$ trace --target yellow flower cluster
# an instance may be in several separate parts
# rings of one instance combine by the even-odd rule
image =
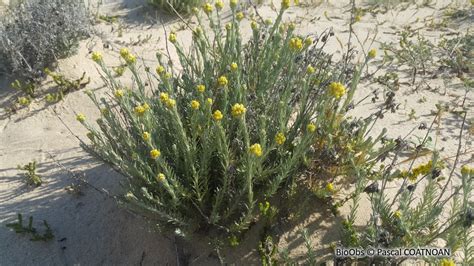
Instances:
[[[286,140],[286,138],[284,134],[280,132],[276,134],[275,138],[275,142],[279,145],[285,144],[284,143]]]
[[[219,86],[224,87],[228,85],[228,79],[224,76],[222,76],[218,78],[218,82]]]
[[[238,2],[238,0],[230,0],[230,4],[231,8],[235,8],[237,6]]]
[[[120,51],[120,56],[124,59],[127,64],[134,64],[136,61],[136,57],[132,54],[131,54],[127,48],[122,48]]]
[[[307,72],[308,74],[312,74],[315,73],[315,69],[312,65],[308,65],[307,68]]]
[[[440,266],[456,266],[455,262],[451,259],[450,259],[445,258],[440,261]]]
[[[116,89],[118,90],[115,90],[114,95],[116,98],[122,98],[124,95],[124,91],[120,89]]]
[[[284,9],[288,9],[290,6],[290,0],[282,0],[281,5],[282,8]]]
[[[145,131],[146,132],[143,132],[142,136],[143,140],[147,141],[151,138],[151,134],[150,133]]]
[[[199,101],[195,100],[192,100],[190,105],[192,109],[197,110],[200,108],[200,104]]]
[[[18,103],[23,106],[29,105],[30,104],[30,100],[28,98],[24,97],[20,97],[18,100]]]
[[[198,84],[196,88],[198,92],[203,93],[204,92],[206,88],[205,85],[200,84],[199,86]]]
[[[166,176],[162,173],[160,173],[156,176],[156,180],[159,182],[162,182],[166,180]]]
[[[162,92],[160,94],[160,98],[161,102],[167,106],[168,108],[172,108],[176,105],[176,101],[175,100],[170,98],[168,93]]]
[[[144,103],[144,104],[136,106],[134,109],[135,113],[138,115],[143,115],[146,111],[150,109],[149,105],[146,103]]]
[[[333,183],[329,182],[331,183],[329,183],[326,185],[326,189],[329,193],[333,193],[335,191],[335,187],[334,187]]]
[[[257,143],[250,146],[250,152],[256,156],[257,157],[258,157],[262,156],[263,152],[262,151],[261,145]]]
[[[469,175],[473,176],[474,174],[474,167],[470,167],[467,165],[463,165],[461,168],[461,174],[464,175]]]
[[[256,21],[252,21],[251,24],[252,31],[253,30],[258,30],[258,25]]]
[[[290,39],[290,41],[289,46],[291,50],[296,51],[301,51],[303,48],[303,42],[301,38],[297,37],[294,37]]]
[[[345,87],[342,83],[338,82],[332,82],[329,86],[329,90],[331,95],[337,99],[339,99],[343,96],[344,96],[346,92],[346,88]]]
[[[371,58],[375,58],[377,53],[376,49],[372,48],[374,49],[371,49],[368,53],[368,57]]]
[[[241,117],[244,113],[245,115],[246,110],[245,106],[242,104],[237,103],[232,106],[231,111],[232,116],[237,117],[235,118]]]
[[[98,63],[102,61],[103,59],[102,54],[99,52],[93,52],[91,57],[94,62]]]
[[[307,129],[310,133],[314,133],[316,130],[316,125],[314,123],[310,123],[307,125]]]
[[[169,36],[169,40],[171,43],[175,43],[177,41],[177,37],[175,33],[173,32],[171,32]]]
[[[310,37],[309,37],[305,39],[305,45],[308,46],[312,45],[313,43],[313,39]]]
[[[431,159],[428,163],[419,165],[412,170],[411,172],[412,173],[408,175],[408,179],[413,182],[415,182],[420,174],[421,175],[423,176],[428,174],[431,170],[433,165]]]
[[[219,121],[222,120],[223,116],[223,115],[220,110],[216,110],[213,114],[213,118],[215,121]]]
[[[150,152],[150,156],[152,159],[156,159],[161,156],[161,152],[157,149],[152,149]]]
[[[234,62],[230,64],[230,67],[231,71],[235,71],[234,72],[238,70],[238,64]]]
[[[218,0],[215,2],[215,6],[217,10],[222,10],[224,6],[224,4],[222,0]]]
[[[156,71],[158,75],[159,75],[163,74],[166,70],[163,66],[159,65],[158,67],[157,65]]]
[[[243,12],[240,12],[236,14],[236,19],[239,21],[241,21],[245,16]]]
[[[77,113],[76,120],[82,123],[86,120],[86,116],[84,114],[80,113],[78,115]]]
[[[205,13],[209,15],[210,14],[213,12],[213,8],[211,4],[210,3],[206,3],[205,5],[204,3],[203,9]]]
[[[395,215],[393,216],[399,219],[401,218],[402,214],[400,210],[396,210],[398,211],[395,211],[393,215]]]

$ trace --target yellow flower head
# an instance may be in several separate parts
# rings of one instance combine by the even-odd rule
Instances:
[[[144,105],[138,105],[140,106],[136,106],[134,109],[135,113],[138,115],[143,115],[146,111],[146,109],[142,106]]]
[[[298,37],[294,37],[290,39],[290,41],[289,45],[291,50],[295,51],[299,51],[303,49],[303,41]]]
[[[231,111],[232,116],[237,117],[235,118],[241,117],[244,113],[245,115],[246,110],[245,106],[242,104],[237,103],[232,106]]]
[[[235,8],[237,6],[238,2],[238,0],[230,0],[230,4],[231,8]]]
[[[239,21],[241,21],[245,16],[243,12],[238,12],[236,15],[236,19]]]
[[[331,193],[333,193],[335,190],[333,183],[331,183],[331,182],[326,185],[326,190]]]
[[[154,149],[150,151],[150,156],[152,159],[156,159],[161,156],[161,152],[157,149]]]
[[[257,143],[250,146],[250,152],[256,156],[257,157],[263,156],[262,155],[262,149],[260,144]]]
[[[114,95],[116,98],[122,98],[124,95],[124,91],[120,89],[116,89],[118,90],[115,90]]]
[[[167,72],[167,73],[164,74],[164,79],[167,79],[165,80],[170,79],[172,78],[172,74]]]
[[[223,116],[223,115],[220,110],[216,110],[213,114],[213,118],[215,121],[219,121],[222,120]]]
[[[215,6],[217,10],[222,10],[224,6],[224,4],[222,0],[218,0],[215,2]]]
[[[128,49],[126,48],[121,48],[120,51],[120,55],[122,58],[126,58],[130,53]]]
[[[275,140],[278,145],[280,145],[284,144],[284,143],[286,140],[286,138],[284,134],[280,132],[281,133],[277,133],[275,137]]]
[[[313,43],[313,39],[310,37],[309,37],[305,39],[305,45],[308,46],[312,45]]]
[[[171,32],[169,36],[169,40],[171,43],[175,43],[177,39],[177,37],[175,33],[173,32]]]
[[[307,72],[308,74],[312,74],[315,73],[315,70],[313,66],[312,65],[308,65],[307,68]]]
[[[161,173],[156,176],[156,180],[159,182],[161,182],[165,181],[166,177],[163,173]]]
[[[474,168],[471,168],[467,165],[463,165],[461,168],[461,174],[464,175],[468,175],[473,172]]]
[[[445,258],[440,261],[440,266],[456,266],[455,262],[451,259],[450,259]]]
[[[169,99],[169,94],[164,92],[161,92],[160,95],[160,99],[162,103],[166,103]]]
[[[76,120],[82,123],[86,120],[86,116],[84,114],[80,113],[78,115],[77,113]]]
[[[209,15],[210,14],[213,12],[213,8],[211,4],[210,3],[206,3],[205,5],[204,3],[203,9],[205,13]]]
[[[225,26],[226,30],[230,31],[232,28],[232,24],[231,23],[227,23]]]
[[[238,64],[234,62],[230,64],[230,69],[233,71],[237,71],[238,69]]]
[[[376,49],[372,48],[374,49],[371,49],[368,53],[368,57],[371,58],[375,58],[377,53]]]
[[[310,133],[314,133],[316,130],[316,125],[314,123],[310,123],[307,125],[307,129]]]
[[[190,105],[192,109],[197,110],[200,108],[200,104],[199,101],[195,100],[192,100]]]
[[[225,76],[221,76],[220,78],[219,76],[218,83],[221,87],[224,87],[228,85],[228,80]]]
[[[191,10],[193,14],[198,14],[199,13],[199,9],[197,7],[193,7]]]
[[[211,98],[207,98],[207,100],[206,100],[208,105],[212,105],[213,104],[213,100]]]
[[[198,26],[198,28],[197,26],[194,30],[194,34],[198,36],[200,36],[202,33],[202,28]]]
[[[290,6],[290,0],[282,0],[281,5],[283,9],[288,9]]]
[[[206,88],[205,85],[200,84],[199,86],[198,84],[196,88],[198,92],[203,93],[204,92]]]
[[[160,75],[166,71],[164,67],[160,65],[159,64],[156,68],[156,71],[158,75]]]
[[[145,110],[149,110],[150,108],[150,106],[146,103],[145,102],[142,106]]]
[[[393,216],[399,219],[401,218],[402,214],[400,210],[396,210],[398,211],[395,211],[393,215],[395,215]]]
[[[331,95],[337,99],[339,99],[346,93],[346,89],[342,83],[336,82],[332,82],[329,86],[329,90]]]
[[[27,106],[26,105],[30,104],[30,100],[28,98],[24,97],[20,97],[18,100],[18,103],[23,106]]]
[[[258,23],[256,21],[252,21],[251,24],[251,28],[254,30],[258,30]]]
[[[176,101],[173,99],[168,99],[165,104],[166,104],[167,107],[171,109],[172,108],[176,105]]]
[[[270,26],[273,22],[271,19],[267,19],[263,22],[267,25]]]
[[[151,134],[150,133],[145,131],[146,132],[143,132],[142,136],[143,140],[147,141],[151,138]]]
[[[94,62],[98,63],[102,61],[103,59],[102,54],[99,52],[93,52],[92,55],[92,57],[91,57]]]
[[[125,58],[123,59],[127,62],[125,63],[132,64],[136,63],[136,56],[132,54],[130,54]]]

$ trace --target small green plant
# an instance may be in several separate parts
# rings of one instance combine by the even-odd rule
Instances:
[[[37,165],[36,161],[33,161],[23,166],[19,165],[18,168],[19,170],[23,170],[27,172],[24,173],[24,175],[26,179],[26,183],[29,185],[37,187],[41,185],[42,183],[41,175],[40,177],[36,172]]]
[[[204,0],[148,0],[148,2],[152,5],[156,6],[165,10],[171,13],[177,12],[185,14],[186,13],[190,13],[194,7],[198,7],[199,5],[203,4]],[[219,0],[217,5],[224,4]]]
[[[52,103],[57,102],[63,99],[65,95],[74,91],[80,90],[90,83],[90,78],[86,79],[86,75],[85,71],[79,79],[73,80],[68,79],[63,75],[52,71],[47,68],[43,71],[54,80],[53,81],[56,85],[55,92],[46,94],[45,98],[48,103]]]
[[[54,239],[54,235],[49,225],[46,220],[43,220],[43,223],[46,229],[44,233],[43,234],[39,233],[35,227],[33,227],[33,217],[31,216],[29,217],[29,221],[27,226],[26,227],[23,223],[23,218],[21,214],[18,214],[18,221],[13,223],[6,224],[6,226],[14,230],[16,233],[21,234],[29,234],[32,236],[31,241],[49,241],[53,239]]]
[[[21,82],[20,80],[16,80],[10,84],[11,88],[22,92],[27,95],[26,96],[30,98],[34,98],[36,97],[36,93],[37,85],[33,82],[29,81],[25,82]]]

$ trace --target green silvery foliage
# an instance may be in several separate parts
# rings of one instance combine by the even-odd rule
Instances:
[[[174,32],[168,37],[176,50],[182,70],[178,72],[160,62],[155,75],[147,67],[145,77],[138,72],[135,57],[126,48],[120,51],[134,77],[134,89],[125,89],[105,65],[100,54],[94,53],[93,58],[102,68],[104,81],[116,97],[112,99],[98,98],[93,94],[88,93],[103,115],[97,120],[98,128],[89,123],[83,115],[76,117],[88,128],[91,144],[85,148],[99,158],[111,164],[128,177],[128,192],[123,201],[131,208],[159,221],[159,224],[184,233],[205,232],[210,236],[236,235],[244,231],[259,218],[258,203],[270,198],[293,183],[305,156],[315,137],[315,128],[311,126],[330,110],[338,110],[337,115],[343,115],[350,102],[358,81],[357,75],[344,68],[333,68],[327,59],[321,60],[311,50],[316,48],[311,40],[295,36],[294,26],[282,24],[283,8],[273,24],[253,23],[253,36],[247,45],[242,40],[239,22],[242,18],[233,6],[231,22],[222,29],[219,13],[205,9],[212,33],[207,34],[202,18],[198,16],[199,26],[194,30],[192,44],[189,51],[180,45]],[[337,99],[328,89],[329,83],[337,81],[347,84],[349,79],[353,82],[343,98]],[[322,67],[315,71],[307,71],[309,63]]]
[[[185,13],[190,13],[192,8],[198,6],[203,3],[203,0],[149,0],[148,2],[152,5],[156,6],[165,10],[172,13],[178,11],[176,12]]]
[[[83,1],[69,0],[24,0],[17,4],[10,7],[0,19],[0,71],[10,75],[30,80],[38,78],[44,75],[42,72],[45,67],[49,67],[60,58],[70,55],[78,45],[79,40],[89,34],[89,17]]]
[[[474,172],[472,168],[464,166],[458,176],[458,182],[453,182],[457,176],[452,168],[447,178],[442,176],[443,163],[439,157],[439,153],[435,151],[430,162],[416,166],[414,160],[409,161],[409,168],[403,171],[394,170],[402,151],[406,146],[406,140],[399,138],[396,147],[387,157],[390,161],[389,165],[385,166],[379,171],[374,172],[370,175],[359,175],[355,186],[355,190],[351,196],[351,209],[349,215],[342,221],[342,246],[363,248],[372,247],[390,248],[405,247],[429,247],[434,246],[436,241],[441,239],[445,241],[445,246],[451,249],[452,253],[460,250],[464,255],[463,260],[466,265],[472,265],[474,256],[472,238],[473,204],[472,200],[473,184],[472,184]],[[370,201],[371,211],[371,216],[365,227],[357,228],[354,224],[359,211],[359,201],[363,195],[367,195]],[[405,258],[378,258],[371,261],[371,263],[387,261],[401,263]],[[388,188],[396,184],[391,181],[401,178],[402,182],[394,195]],[[414,158],[419,155],[421,149],[416,149]],[[420,147],[426,144],[427,137],[425,137]],[[434,262],[434,258],[426,258],[427,261]],[[447,264],[450,260],[444,259]],[[346,262],[351,260],[345,258]]]

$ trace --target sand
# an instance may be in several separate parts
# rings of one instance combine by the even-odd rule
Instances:
[[[86,131],[75,119],[75,112],[81,112],[91,119],[99,116],[93,105],[83,91],[71,93],[60,103],[51,106],[37,100],[29,107],[11,115],[7,111],[8,104],[17,96],[8,86],[9,80],[0,78],[0,265],[173,265],[177,264],[210,265],[219,264],[219,260],[206,245],[204,240],[195,239],[191,244],[168,235],[153,231],[153,227],[141,217],[119,207],[113,197],[123,192],[119,184],[124,177],[92,157],[82,150],[77,139],[69,130],[84,139]],[[114,66],[118,64],[118,50],[124,46],[128,46],[131,51],[143,58],[145,63],[152,66],[156,63],[154,53],[165,48],[164,30],[178,29],[182,23],[177,19],[142,7],[143,1],[132,1],[106,0],[98,9],[100,14],[121,15],[119,22],[111,24],[103,22],[94,25],[94,35],[89,39],[82,41],[77,54],[59,62],[58,70],[70,78],[78,78],[84,71],[93,81],[86,87],[101,94],[105,92],[95,65],[89,58],[91,51],[102,51],[107,65]],[[431,91],[421,88],[416,91],[405,83],[397,93],[397,99],[401,106],[397,113],[388,115],[375,126],[374,135],[386,127],[391,138],[403,135],[422,122],[429,124],[433,118],[431,112],[439,101],[453,106],[459,105],[465,92],[461,87],[459,79],[453,78],[446,86],[440,77],[426,81],[435,89]],[[367,13],[355,27],[355,31],[363,38],[369,33],[378,32],[376,41],[371,47],[379,47],[381,42],[397,41],[396,31],[407,25],[420,26],[425,18],[432,17],[439,18],[448,1],[437,1],[435,8],[412,6],[404,11],[395,9],[373,17]],[[291,8],[284,19],[296,21],[301,34],[316,34],[327,28],[332,28],[339,39],[344,43],[348,36],[347,23],[349,18],[347,1],[326,1],[320,5],[313,3]],[[304,251],[302,240],[295,236],[297,231],[305,225],[311,233],[311,240],[319,257],[330,258],[329,244],[338,239],[339,228],[337,222],[324,207],[316,206],[314,210],[309,210],[303,219],[283,230],[279,246],[292,248],[292,254],[296,256]],[[34,217],[34,226],[43,231],[41,220],[48,220],[56,238],[49,242],[31,242],[27,236],[17,235],[3,224],[14,221],[17,213]],[[456,154],[461,117],[446,112],[439,127],[437,140],[443,156],[450,157]],[[237,249],[223,251],[227,262],[239,265],[259,264],[254,244],[257,237],[252,229]],[[39,166],[38,172],[43,178],[43,186],[33,189],[25,185],[17,165],[27,163],[35,159]],[[473,150],[472,134],[467,133],[462,136],[464,155],[461,160],[468,163]],[[368,100],[353,111],[353,116],[363,116],[376,107]],[[73,184],[80,184],[78,176],[91,184],[82,186],[80,196],[69,193],[65,188]],[[263,17],[276,17],[268,1],[258,9]],[[425,35],[431,40],[438,41],[444,32],[437,30],[424,30]],[[371,92],[376,85],[365,82],[358,93],[360,98]],[[471,117],[474,103],[471,91],[466,101]],[[242,22],[242,30],[247,37],[250,32],[249,20]],[[189,32],[181,32],[177,33],[181,42],[191,39]],[[368,213],[367,202],[361,208],[367,210],[360,215],[359,223],[363,224]],[[328,47],[328,51],[335,51],[340,48],[335,38]],[[416,110],[417,119],[408,121],[408,115],[412,108]],[[470,25],[463,22],[451,30],[463,30]],[[127,45],[147,36],[151,38],[131,46]],[[44,91],[52,85],[50,79],[42,84]],[[426,132],[416,130],[415,135],[421,136]],[[367,42],[363,50],[367,51],[371,48]],[[418,101],[424,97],[428,100],[422,103]],[[326,10],[330,18],[323,16]],[[96,6],[92,0],[91,9]]]

